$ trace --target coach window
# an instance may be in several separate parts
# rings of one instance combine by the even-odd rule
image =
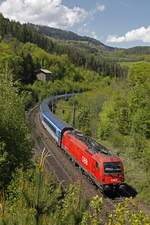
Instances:
[[[98,162],[96,162],[96,169],[99,170],[100,168],[100,166]]]
[[[61,138],[61,133],[62,132],[58,131],[58,137]]]
[[[48,121],[46,120],[48,119],[44,118],[45,123],[47,124],[52,131],[56,134],[56,130],[54,126]]]

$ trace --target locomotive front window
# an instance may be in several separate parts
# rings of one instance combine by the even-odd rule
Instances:
[[[99,170],[100,168],[100,166],[98,162],[96,162],[96,169]]]
[[[122,172],[121,163],[117,162],[107,162],[105,163],[104,164],[104,172],[109,174],[112,173],[121,173]]]

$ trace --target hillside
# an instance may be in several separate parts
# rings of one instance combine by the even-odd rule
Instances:
[[[85,43],[83,44],[79,42],[74,44],[74,42],[68,43],[50,38],[40,33],[27,24],[23,24],[23,25],[18,22],[12,21],[3,17],[3,15],[0,15],[0,34],[2,38],[3,39],[7,40],[11,40],[12,37],[15,38],[19,41],[25,43],[29,42],[35,44],[39,47],[50,53],[60,55],[67,55],[72,63],[77,66],[81,66],[85,68],[86,69],[92,70],[99,73],[99,74],[103,74],[104,76],[111,75],[119,77],[125,76],[125,72],[126,72],[123,68],[112,60],[112,57],[109,58],[105,56],[104,52],[100,50],[93,46],[90,46]]]
[[[37,31],[41,34],[43,34],[53,39],[57,40],[62,41],[63,44],[67,44],[67,45],[82,49],[87,50],[92,53],[92,52],[96,53],[96,54],[104,57],[108,60],[112,59],[113,61],[120,62],[126,61],[133,62],[145,60],[144,54],[145,56],[150,55],[150,47],[148,46],[138,46],[126,49],[120,48],[116,48],[109,46],[106,45],[101,42],[100,41],[90,37],[85,36],[81,36],[73,32],[50,27],[46,26],[36,25],[32,24],[28,24],[29,26]]]
[[[86,43],[90,44],[89,45],[89,46],[93,44],[94,45],[100,48],[101,48],[106,51],[115,51],[116,48],[115,48],[105,45],[101,42],[93,38],[85,36],[81,36],[71,31],[63,30],[46,26],[37,25],[31,24],[29,24],[29,26],[35,29],[42,34],[43,34],[52,38],[59,39],[57,40],[72,41],[76,41]]]
[[[19,22],[11,21],[8,19],[4,18],[2,14],[0,16],[0,34],[3,39],[10,40],[12,36],[21,42],[25,43],[30,42],[35,44],[39,47],[50,53],[60,55],[67,55],[72,63],[77,66],[81,66],[87,69],[94,70],[94,71],[104,75],[108,75],[112,74],[118,77],[122,77],[126,76],[127,72],[128,64],[122,62],[129,62],[150,61],[149,47],[138,47],[131,49],[115,49],[105,45],[102,43],[92,38],[86,37],[82,37],[72,32],[64,31],[58,29],[28,24],[20,24]]]

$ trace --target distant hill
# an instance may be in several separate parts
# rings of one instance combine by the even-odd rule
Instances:
[[[125,50],[126,53],[129,54],[147,54],[145,55],[150,54],[150,46],[135,46],[137,47],[133,47]]]
[[[92,70],[98,73],[106,76],[111,74],[111,75],[119,77],[124,76],[125,72],[123,68],[118,64],[113,60],[111,55],[114,51],[110,51],[108,47],[97,41],[93,39],[83,37],[85,41],[78,35],[73,35],[78,37],[79,41],[73,40],[56,39],[56,38],[48,36],[43,33],[34,25],[24,24],[14,21],[12,21],[6,18],[0,13],[0,40],[8,42],[14,39],[22,43],[32,43],[36,45],[47,52],[51,54],[58,55],[66,55],[71,63],[78,67],[81,67],[87,69]],[[56,29],[57,33],[58,35],[58,29]]]
[[[73,64],[77,66],[81,66],[84,68],[92,70],[105,75],[114,74],[119,77],[122,76],[124,68],[120,63],[125,62],[130,62],[145,61],[150,61],[149,47],[138,47],[130,49],[122,49],[110,47],[105,45],[99,41],[89,37],[79,35],[75,33],[58,29],[41,26],[30,24],[24,24],[4,18],[2,14],[0,14],[0,36],[1,40],[11,40],[11,38],[15,38],[19,41],[23,43],[31,42],[35,44],[49,53],[59,55],[67,55],[69,59]],[[145,58],[144,52],[147,54]]]
[[[35,29],[39,32],[43,34],[52,38],[53,38],[66,41],[75,41],[89,43],[90,45],[90,43],[94,45],[103,49],[104,50],[110,51],[114,51],[116,48],[111,47],[104,44],[98,40],[95,39],[90,37],[85,36],[81,36],[71,31],[68,31],[59,29],[46,26],[37,25],[31,24],[29,24],[29,26]]]
[[[110,47],[95,39],[90,37],[84,36],[79,35],[71,31],[63,30],[46,26],[36,25],[32,24],[28,24],[28,26],[37,31],[41,34],[43,34],[49,37],[50,38],[61,41],[61,43],[66,44],[71,47],[88,51],[89,53],[93,53],[104,57],[108,59],[106,60],[112,59],[112,60],[117,62],[124,61],[130,61],[128,62],[135,61],[139,61],[143,60],[143,56],[142,58],[141,55],[149,55],[150,53],[150,47],[148,46],[138,46],[127,49]]]

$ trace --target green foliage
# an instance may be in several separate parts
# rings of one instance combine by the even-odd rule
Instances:
[[[131,135],[134,137],[135,134],[139,134],[145,137],[149,138],[150,116],[149,112],[150,112],[149,96],[150,92],[150,84],[149,80],[150,78],[149,73],[150,69],[150,65],[146,64],[139,64],[130,70],[128,81],[128,88],[124,93],[116,94],[110,99],[110,101],[105,104],[103,108],[103,112],[100,115],[102,123],[100,129],[100,135],[105,137],[105,129],[108,136],[111,134],[106,130],[113,125],[115,130],[124,135]],[[111,131],[113,129],[110,129],[110,133]],[[104,122],[107,121],[107,123]]]
[[[13,80],[19,80],[23,83],[29,83],[33,82],[34,79],[35,81],[34,71],[36,67],[36,65],[33,61],[32,56],[29,51],[24,53],[22,52],[23,48],[23,45],[16,40],[14,39],[8,42],[6,41],[1,41],[0,44],[1,53],[0,58],[0,71],[2,72],[4,69],[5,68],[9,69],[12,72],[13,76]]]
[[[49,224],[58,225],[62,225],[66,224],[71,225],[80,224],[82,219],[82,215],[87,206],[83,199],[82,201],[79,185],[70,185],[64,197],[63,196],[60,186],[55,183],[52,177],[48,177],[44,175],[44,172],[41,166],[37,166],[35,170],[29,170],[25,172],[19,170],[14,177],[14,178],[9,187],[6,201],[1,202],[1,206],[3,210],[0,209],[0,224],[4,225],[5,224],[11,225],[12,224],[21,225],[19,224],[26,225],[31,224],[36,225]]]
[[[116,207],[115,211],[111,214],[109,215],[109,219],[108,223],[105,224],[110,225],[126,225],[124,224],[133,225],[148,225],[150,224],[150,220],[149,219],[142,211],[138,211],[136,205],[134,201],[129,199],[129,200],[126,199],[123,203],[119,203]]]
[[[93,135],[91,136],[96,137],[97,131],[96,133],[98,122],[97,124],[97,119],[100,111],[105,100],[111,91],[109,86],[111,82],[111,79],[105,79],[107,78],[100,79],[96,79],[92,81],[91,82],[92,77],[92,73],[88,74],[90,73],[84,71],[84,75],[85,77],[87,73],[87,80],[91,80],[90,81],[92,85],[88,85],[88,86],[91,91],[86,92],[78,95],[78,93],[74,98],[70,98],[67,102],[65,101],[59,101],[56,107],[56,112],[57,116],[68,123],[72,124],[73,116],[73,105],[75,105],[75,127],[88,135]],[[87,82],[85,81],[82,83],[84,84]],[[92,90],[93,88],[94,90],[93,92]]]
[[[150,135],[150,103],[149,99],[150,93],[150,65],[147,63],[139,63],[130,69],[126,87],[123,91],[116,93],[104,104],[102,112],[99,113],[100,119],[98,133],[99,137],[109,140],[113,143],[114,146],[120,148],[119,153],[123,155],[126,159],[124,163],[127,173],[126,177],[129,182],[136,187],[140,194],[141,198],[148,202],[150,200],[148,192],[146,191],[150,184],[150,180],[146,178],[150,172],[150,161],[149,163],[150,147],[149,141]],[[136,170],[138,176],[133,177]]]
[[[3,211],[3,215],[1,218],[1,224],[25,224],[45,224],[48,218],[56,209],[58,205],[58,200],[61,196],[61,192],[60,187],[53,183],[52,179],[45,178],[42,171],[37,168],[34,170],[30,170],[26,172],[19,170],[15,176],[14,179],[9,187],[7,200],[4,207]]]
[[[67,191],[65,195],[63,200],[62,201],[62,207],[58,214],[59,214],[57,222],[53,223],[55,224],[65,225],[67,220],[67,224],[70,225],[80,224],[81,220],[82,220],[83,212],[87,206],[86,205],[84,201],[81,196],[80,186],[77,183],[75,187],[75,185],[71,185],[69,186]]]
[[[51,95],[55,95],[62,94],[66,93],[79,92],[79,93],[84,91],[88,89],[88,87],[84,84],[77,82],[75,83],[69,80],[65,80],[61,81],[60,80],[56,80],[53,82],[46,82],[48,83],[40,82],[36,81],[32,86],[28,86],[31,91],[37,96],[38,96],[38,100],[40,101],[47,97]],[[63,86],[62,84],[63,81]]]
[[[78,128],[84,132],[85,134],[90,136],[91,135],[90,126],[89,127],[90,123],[90,118],[89,109],[90,108],[86,107],[87,108],[84,107],[80,108],[80,109],[78,113],[78,119],[77,117],[78,123]]]
[[[130,133],[130,123],[129,112],[128,103],[126,99],[126,96],[123,97],[118,94],[115,94],[109,101],[104,104],[102,112],[100,112],[100,119],[99,134],[102,138],[106,138],[111,135],[115,130],[123,135],[126,135]]]
[[[30,224],[33,225],[67,225],[98,225],[102,223],[108,225],[150,225],[149,219],[143,212],[138,209],[137,203],[130,199],[118,204],[113,211],[108,213],[108,217],[102,222],[103,210],[103,200],[98,195],[92,198],[89,203],[84,200],[79,184],[68,186],[67,190],[64,195],[61,191],[60,186],[55,183],[53,178],[48,176],[48,177],[44,175],[43,167],[40,162],[40,166],[37,165],[35,169],[29,170],[25,172],[21,170],[18,170],[11,183],[8,189],[7,195],[0,199],[0,225],[21,225],[19,224],[26,225]]]
[[[17,89],[14,85],[12,81],[7,78],[8,74],[1,74],[0,77],[0,141],[1,145],[0,150],[0,188],[4,188],[5,184],[10,181],[11,175],[15,170],[21,166],[25,168],[29,165],[31,158],[31,144],[29,140],[29,133],[25,119],[25,112],[24,107],[22,103],[22,95],[20,97]]]

